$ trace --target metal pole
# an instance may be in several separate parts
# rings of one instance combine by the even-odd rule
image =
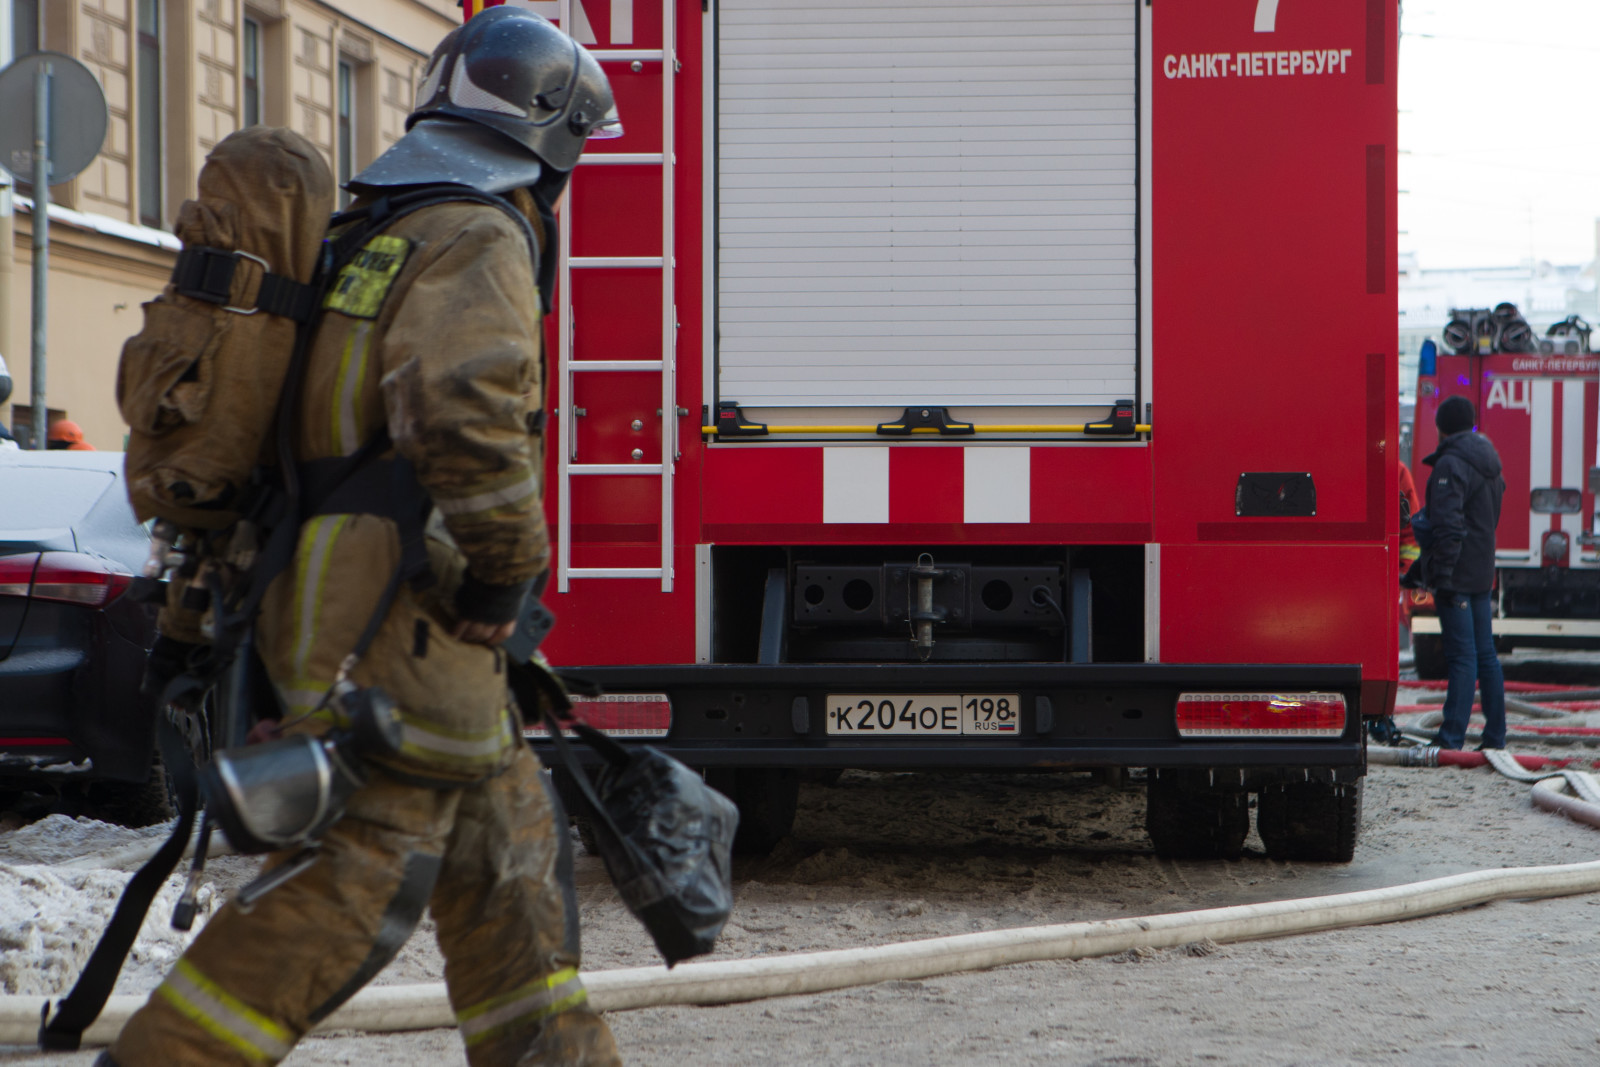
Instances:
[[[12,297],[14,282],[14,187],[9,175],[0,172],[0,357],[7,351],[11,352],[13,361],[17,361],[20,349],[11,347],[13,318],[12,313]]]
[[[50,167],[49,162],[49,101],[52,63],[41,63],[36,75],[35,90],[32,240],[32,328],[31,397],[34,449],[47,449],[48,415],[46,403],[46,327],[49,224],[48,219]]]

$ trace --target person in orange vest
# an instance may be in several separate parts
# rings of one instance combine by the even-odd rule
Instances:
[[[1421,550],[1411,526],[1410,517],[1421,509],[1421,501],[1407,463],[1399,462],[1399,489],[1402,503],[1401,528],[1399,532],[1399,573],[1402,578],[1420,554]],[[1392,715],[1368,721],[1368,734],[1372,741],[1387,745],[1399,745],[1402,740],[1402,735]],[[1399,589],[1401,621],[1409,629],[1414,598],[1429,598],[1426,592],[1404,588]]]
[[[76,422],[66,419],[59,419],[50,426],[47,439],[47,449],[54,450],[94,451],[94,447],[85,441],[82,429]]]
[[[1421,510],[1422,502],[1414,482],[1414,478],[1407,464],[1399,462],[1399,491],[1407,506],[1407,512],[1399,534],[1399,571],[1402,577],[1419,556],[1421,551],[1410,522],[1410,516]],[[1413,591],[1402,589],[1400,596],[1401,602],[1402,621],[1409,625],[1413,604]]]

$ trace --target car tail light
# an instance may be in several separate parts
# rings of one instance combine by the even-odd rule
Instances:
[[[1178,698],[1176,716],[1178,732],[1183,737],[1245,737],[1258,736],[1339,737],[1345,729],[1346,705],[1341,693],[1183,693]]]
[[[1544,566],[1564,566],[1568,564],[1570,548],[1570,538],[1564,531],[1548,531],[1543,536],[1541,543],[1541,558]]]
[[[665,738],[670,731],[672,712],[669,697],[665,694],[647,693],[643,694],[608,694],[596,697],[572,697],[573,715],[585,723],[614,737],[633,738]],[[547,737],[549,732],[541,722],[527,726],[525,733],[531,737]]]
[[[38,552],[0,557],[0,595],[26,596],[32,583],[33,575],[39,556]]]
[[[37,598],[100,607],[108,604],[127,589],[132,580],[132,575],[119,570],[109,562],[84,554],[60,552],[41,553],[33,580],[32,595]]]

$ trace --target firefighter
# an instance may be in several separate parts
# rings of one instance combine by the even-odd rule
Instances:
[[[427,907],[436,923],[449,994],[471,1066],[619,1063],[610,1031],[586,1002],[579,967],[578,924],[567,823],[510,706],[501,649],[550,553],[541,502],[543,379],[540,301],[549,299],[554,259],[552,213],[588,136],[618,133],[610,86],[595,59],[549,22],[524,10],[497,6],[447,35],[428,63],[407,134],[348,185],[365,202],[444,181],[502,195],[525,217],[545,251],[536,276],[524,227],[492,205],[457,201],[423,208],[368,241],[331,286],[310,349],[294,447],[306,477],[329,458],[350,456],[385,430],[393,445],[369,470],[409,462],[430,510],[425,542],[431,582],[400,582],[369,650],[348,675],[359,686],[381,685],[400,705],[405,738],[401,755],[377,766],[324,839],[316,863],[244,910],[224,904],[101,1061],[126,1067],[275,1063],[394,958]],[[270,587],[257,627],[260,651],[284,709],[283,730],[322,732],[337,715],[321,703],[404,559],[404,522],[382,510],[394,483],[382,472],[377,493],[340,489],[302,526],[296,560]]]

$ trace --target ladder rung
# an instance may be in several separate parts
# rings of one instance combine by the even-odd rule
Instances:
[[[663,61],[665,52],[661,49],[589,49],[589,54],[598,61],[605,62],[638,60],[643,61]]]
[[[651,164],[658,165],[664,162],[664,153],[585,153],[579,157],[579,164],[611,164],[615,165],[628,164]]]
[[[567,569],[567,575],[572,578],[661,578],[664,574],[662,568],[581,568],[573,567]]]
[[[580,371],[626,372],[635,371],[643,372],[662,371],[665,362],[661,360],[574,360],[569,363],[569,369],[575,372]]]
[[[567,261],[572,269],[589,268],[661,268],[664,264],[664,257],[572,257]]]
[[[663,473],[663,464],[568,464],[568,473],[575,476],[582,475],[659,475]]]

